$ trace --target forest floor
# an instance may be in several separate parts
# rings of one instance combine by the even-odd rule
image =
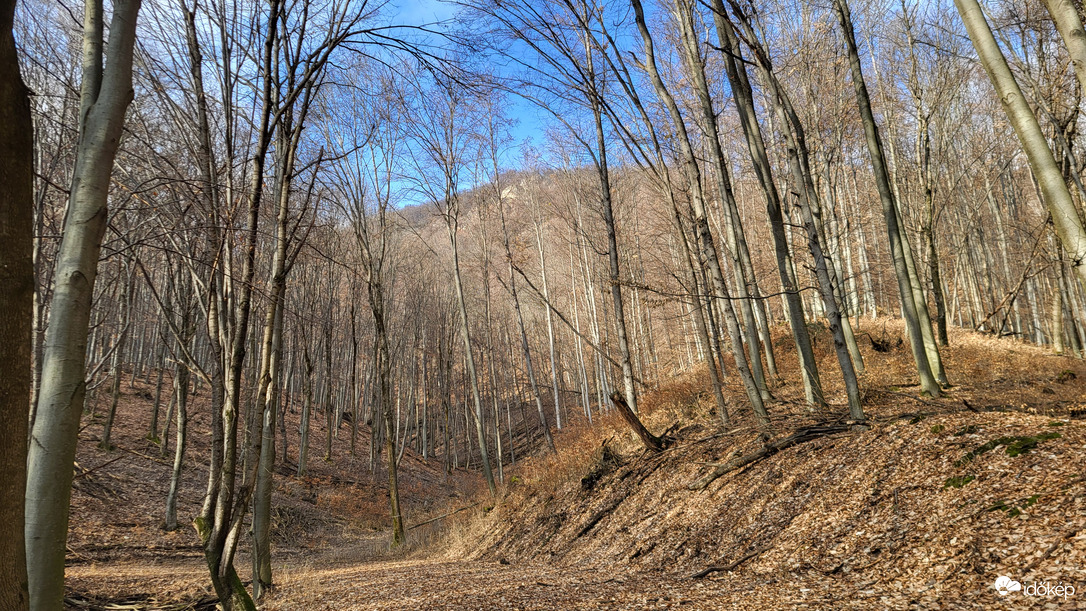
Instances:
[[[382,476],[368,472],[368,434],[359,433],[360,458],[350,456],[343,426],[330,463],[321,462],[323,429],[315,431],[311,476],[297,479],[284,469],[276,489],[275,590],[261,603],[265,610],[378,609],[1086,609],[1086,363],[1014,341],[954,329],[944,357],[953,387],[938,400],[917,397],[907,347],[894,343],[874,345],[901,332],[894,322],[866,327],[864,392],[869,431],[839,431],[798,444],[719,477],[699,491],[689,488],[718,465],[760,447],[747,410],[733,408],[731,427],[721,431],[703,373],[676,376],[660,390],[646,395],[641,414],[650,429],[669,438],[665,452],[646,455],[617,418],[607,415],[592,428],[574,425],[558,435],[559,455],[534,458],[511,470],[497,500],[479,493],[477,477],[459,471],[447,482],[438,464],[405,453],[401,478],[408,526],[468,506],[457,516],[412,529],[407,548],[389,552]],[[148,387],[126,385],[114,441],[122,449],[106,454],[94,446],[101,426],[88,419],[81,437],[69,546],[68,597],[70,609],[213,609],[204,563],[189,521],[197,509],[207,472],[197,464],[206,456],[206,406],[197,407],[189,456],[199,457],[188,471],[178,513],[182,529],[168,534],[159,528],[170,466],[145,437],[149,419]],[[832,409],[820,414],[806,411],[798,384],[776,386],[771,409],[775,440],[806,427],[841,425],[844,399],[832,378],[833,356],[827,338],[821,338],[819,355]],[[993,586],[1000,575],[1019,581],[1023,589],[1000,597]],[[796,367],[783,339],[777,349],[782,372]],[[729,405],[744,405],[737,382],[728,388]],[[725,569],[696,580],[690,575],[711,565]],[[249,573],[246,556],[236,562],[243,577]]]

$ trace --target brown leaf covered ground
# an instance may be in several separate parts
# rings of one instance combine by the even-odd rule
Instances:
[[[700,492],[687,486],[728,457],[759,447],[747,414],[737,408],[730,430],[720,431],[701,375],[682,376],[645,400],[644,420],[655,433],[669,432],[672,442],[662,455],[646,456],[615,418],[591,429],[573,427],[559,436],[560,455],[536,458],[518,469],[498,500],[487,500],[443,531],[435,525],[413,530],[414,549],[390,555],[381,526],[380,479],[348,483],[330,469],[312,483],[281,476],[276,499],[285,509],[278,524],[277,588],[264,603],[264,609],[830,609],[958,609],[1086,608],[1086,419],[1086,365],[1024,344],[958,331],[944,354],[954,387],[941,399],[917,398],[904,346],[882,353],[865,349],[868,370],[862,383],[871,430],[840,433],[798,445],[721,477]],[[191,528],[167,535],[157,528],[166,481],[152,460],[134,456],[91,472],[86,476],[119,494],[104,502],[76,489],[68,586],[73,598],[104,608],[104,601],[140,601],[141,608],[169,608],[169,604],[207,602],[206,578]],[[834,408],[818,415],[805,412],[795,384],[775,387],[774,428],[781,437],[802,426],[839,420],[845,409],[832,379],[832,355],[822,340],[823,366]],[[473,502],[465,478],[459,499],[418,461],[416,487],[405,497],[414,516],[433,515]],[[1079,591],[1074,597],[998,595],[992,586],[1000,574],[1029,584],[1074,585]],[[709,565],[725,565],[750,555],[738,568],[693,581],[688,575]],[[89,438],[79,457],[85,470],[117,457],[95,452]],[[185,511],[194,512],[205,474],[194,468]],[[865,330],[876,339],[901,333],[892,322]],[[742,405],[738,384],[729,390],[731,405]],[[781,370],[794,366],[781,341]],[[247,575],[247,558],[241,557],[238,571]],[[140,464],[145,471],[111,469]]]

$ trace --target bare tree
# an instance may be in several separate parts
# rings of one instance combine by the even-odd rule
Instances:
[[[1086,232],[1063,175],[1045,138],[1037,119],[1022,93],[1020,86],[1012,73],[977,0],[954,0],[980,59],[998,95],[1004,110],[1021,143],[1042,193],[1063,248],[1071,258],[1073,270],[1086,287]]]
[[[926,341],[922,328],[926,321],[929,336],[931,331],[930,320],[927,316],[927,301],[916,297],[919,287],[913,286],[906,258],[912,256],[900,227],[900,215],[891,187],[878,129],[875,121],[862,71],[849,8],[846,0],[835,0],[834,6],[845,38],[856,96],[864,126],[866,139],[887,226],[892,258],[908,335],[917,369],[922,392],[934,397],[939,396],[940,391],[932,364],[938,353],[938,348],[935,343]]]
[[[334,166],[337,192],[341,198],[339,205],[346,212],[352,228],[373,322],[373,358],[377,389],[376,395],[384,441],[384,450],[388,473],[389,499],[392,527],[392,544],[395,548],[405,542],[404,522],[400,505],[397,471],[397,445],[393,409],[393,389],[389,310],[393,296],[392,285],[397,247],[393,214],[394,190],[401,161],[404,134],[392,113],[397,109],[400,93],[395,77],[380,70],[372,70],[369,75],[378,88],[378,96],[360,96],[361,87],[344,93],[332,110],[341,124],[328,133],[336,157],[341,159]],[[360,77],[364,66],[356,66]]]
[[[446,227],[452,256],[451,269],[460,317],[460,333],[463,346],[466,372],[470,383],[475,412],[474,420],[483,472],[492,495],[497,493],[488,453],[480,388],[470,330],[471,323],[469,318],[461,271],[459,239],[461,204],[462,174],[477,151],[475,126],[471,122],[475,119],[472,115],[473,93],[462,84],[439,73],[431,89],[423,90],[412,112],[418,117],[412,124],[412,136],[417,145],[418,156],[412,160],[418,172],[420,189],[433,203]]]
[[[113,6],[108,42],[104,41],[104,2],[91,0],[85,3],[83,47],[84,62],[79,131],[69,202],[55,273],[56,281],[46,336],[38,403],[32,429],[27,465],[27,557],[31,600],[34,610],[60,610],[63,603],[64,564],[68,527],[68,512],[79,423],[85,391],[86,343],[101,245],[106,225],[111,172],[120,141],[125,112],[132,97],[132,58],[140,0],[118,0]]]

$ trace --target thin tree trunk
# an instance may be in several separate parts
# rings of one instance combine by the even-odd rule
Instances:
[[[177,530],[177,497],[181,481],[182,469],[187,437],[187,409],[189,378],[189,370],[186,364],[179,360],[175,370],[174,387],[177,415],[175,456],[172,469],[169,489],[166,500],[166,509],[164,529],[168,531]],[[182,307],[188,307],[182,301]]]
[[[546,308],[546,314],[550,367],[554,408],[556,423],[555,428],[560,431],[562,427],[562,420],[560,404],[558,376],[558,369],[556,357],[555,336],[553,321],[553,314],[550,308]],[[550,298],[547,269],[545,256],[543,224],[539,214],[537,214],[536,242],[540,265],[544,298],[549,302]]]
[[[768,434],[769,420],[763,402],[764,377],[761,382],[752,375],[750,362],[761,357],[757,347],[756,327],[751,326],[751,360],[747,359],[743,346],[743,337],[725,281],[708,221],[701,190],[700,174],[680,112],[674,99],[666,89],[657,69],[652,39],[645,21],[641,0],[632,0],[635,18],[645,49],[645,64],[658,96],[668,109],[682,149],[690,188],[691,205],[694,213],[694,230],[703,263],[708,266],[714,297],[721,299],[733,353],[739,373],[754,411],[759,428],[764,434]]]
[[[307,471],[309,442],[309,434],[313,401],[313,384],[312,377],[314,366],[309,351],[308,341],[303,337],[303,349],[304,369],[302,390],[303,394],[303,404],[301,416],[300,430],[299,455],[297,473],[298,477],[304,477]]]
[[[469,327],[469,322],[460,269],[458,243],[455,226],[457,222],[450,218],[447,223],[447,227],[453,256],[453,278],[456,291],[458,309],[461,321],[460,332],[464,349],[465,367],[469,379],[475,411],[475,426],[479,444],[479,452],[481,460],[481,467],[491,495],[496,495],[497,491],[488,454],[483,418],[484,418],[478,380]]]
[[[780,199],[755,109],[753,93],[742,58],[739,42],[730,23],[724,17],[724,8],[722,0],[714,0],[713,12],[721,48],[730,51],[725,56],[725,65],[753,164],[765,197],[774,245],[778,271],[783,289],[787,315],[799,358],[806,399],[809,405],[822,408],[826,404],[807,326],[789,249]]]
[[[121,326],[113,351],[111,370],[111,401],[99,446],[99,448],[108,451],[113,449],[110,440],[120,394],[121,380],[123,376],[123,363],[122,358],[131,323],[133,300],[132,296],[134,285],[134,267],[129,263],[124,286],[122,301],[123,312]]]
[[[863,76],[847,0],[834,0],[836,12],[844,35],[849,56],[854,86],[864,125],[866,139],[887,226],[893,260],[905,322],[917,369],[922,392],[936,398],[940,393],[921,328],[922,320],[918,309],[926,307],[926,300],[918,303],[915,298],[915,290],[909,270],[907,257],[912,253],[904,234],[886,166],[880,138],[871,107],[870,100]]]
[[[779,127],[785,137],[794,190],[798,195],[798,206],[815,268],[821,299],[833,338],[834,346],[848,397],[850,416],[855,422],[863,422],[865,418],[859,398],[857,375],[848,346],[830,272],[831,266],[823,249],[818,220],[818,196],[812,181],[809,165],[809,157],[803,127],[787,93],[783,90],[772,70],[772,65],[764,48],[758,42],[748,16],[740,14],[741,22],[756,57],[767,87],[771,90],[769,97],[778,115]]]

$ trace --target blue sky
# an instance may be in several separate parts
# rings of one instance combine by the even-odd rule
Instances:
[[[508,96],[505,112],[516,123],[509,128],[512,138],[510,157],[506,159],[506,165],[520,165],[512,156],[519,156],[522,145],[526,140],[532,147],[541,147],[545,144],[544,132],[546,124],[540,111],[529,102],[515,96]],[[450,20],[457,14],[457,8],[454,3],[437,0],[393,0],[390,6],[390,13],[399,17],[398,22],[410,25],[420,25],[438,23]]]

